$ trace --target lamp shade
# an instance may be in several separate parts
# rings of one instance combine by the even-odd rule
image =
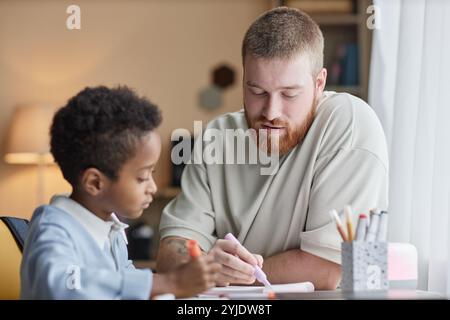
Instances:
[[[50,142],[49,131],[52,119],[57,108],[44,105],[32,105],[30,106],[23,106],[17,107],[14,111],[10,125],[10,129],[7,136],[5,155],[5,162],[15,164],[48,164],[53,163],[53,158],[50,153]]]

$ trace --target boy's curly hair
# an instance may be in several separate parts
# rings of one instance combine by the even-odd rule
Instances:
[[[114,181],[118,178],[118,172],[123,164],[135,154],[138,141],[144,135],[158,127],[161,121],[161,115],[159,109],[144,97],[137,96],[132,90],[125,86],[110,89],[104,86],[99,86],[93,88],[87,87],[69,100],[67,104],[56,112],[50,131],[51,139],[51,151],[62,172],[65,179],[74,187],[78,184],[78,180],[82,172],[88,168],[96,168]]]

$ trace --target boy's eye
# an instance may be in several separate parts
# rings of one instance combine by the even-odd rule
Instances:
[[[149,180],[149,178],[142,178],[138,177],[137,180],[140,184],[141,183]]]

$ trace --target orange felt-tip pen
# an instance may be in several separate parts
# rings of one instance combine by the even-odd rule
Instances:
[[[187,246],[188,252],[191,258],[196,258],[200,256],[201,256],[201,251],[198,245],[196,240],[191,239],[187,241]]]

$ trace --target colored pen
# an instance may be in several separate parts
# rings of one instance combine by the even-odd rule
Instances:
[[[271,300],[276,299],[276,294],[272,291],[265,293],[231,293],[222,295],[219,297],[223,297],[234,300],[249,300],[262,299],[260,300],[266,299]]]
[[[371,242],[375,241],[379,226],[380,215],[379,211],[372,210],[371,213],[371,219],[370,223],[366,236],[366,241]]]
[[[266,275],[259,266],[255,265],[256,266],[253,266],[255,270],[254,273],[255,278],[261,283],[265,286],[271,289],[272,289],[270,282],[267,280],[267,276]],[[227,233],[224,238],[227,240],[233,241],[233,242],[238,244],[241,245],[239,241],[230,233]]]
[[[187,241],[187,246],[188,252],[191,258],[196,258],[200,256],[201,256],[201,251],[198,245],[196,240],[191,239]]]
[[[388,221],[388,215],[387,211],[382,211],[380,217],[379,225],[377,234],[376,239],[378,241],[387,241],[387,237]]]
[[[365,214],[360,214],[359,217],[357,226],[356,231],[355,240],[359,240],[363,241],[365,240],[367,225],[367,215]]]
[[[345,232],[344,227],[338,215],[336,209],[335,211],[334,209],[329,212],[333,220],[335,220],[337,228],[338,231],[341,236],[342,240],[345,242],[347,241],[347,237]]]
[[[369,228],[371,221],[371,220],[374,214],[379,214],[382,212],[378,209],[376,208],[374,208],[370,210],[370,213],[367,218],[368,218],[367,228],[368,226]]]
[[[351,206],[348,205],[344,207],[344,211],[346,219],[347,230],[348,236],[348,241],[350,241],[350,242],[354,240],[354,235],[352,217],[352,211]]]

